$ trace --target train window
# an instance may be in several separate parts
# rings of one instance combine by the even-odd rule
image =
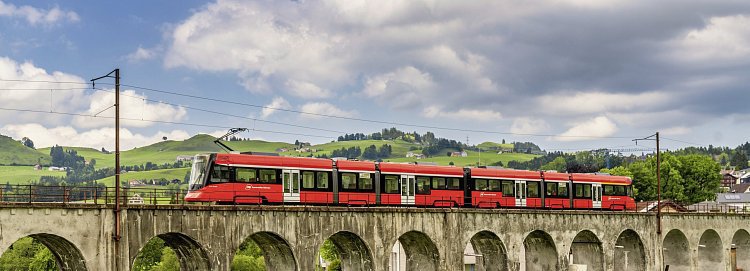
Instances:
[[[545,183],[546,188],[545,191],[545,195],[548,197],[556,197],[557,195],[557,183],[552,182],[549,182]]]
[[[316,173],[317,177],[317,188],[322,189],[327,189],[329,186],[330,177],[329,179],[329,173],[325,172],[318,172]]]
[[[502,192],[503,196],[510,196],[510,197],[514,196],[514,182],[512,181],[502,181]]]
[[[460,179],[458,178],[448,178],[447,187],[447,189],[456,190],[461,190]]]
[[[236,180],[239,182],[256,182],[257,180],[257,171],[256,169],[244,168],[236,168]]]
[[[568,183],[558,183],[557,196],[560,197],[568,197],[569,194]]]
[[[584,193],[584,185],[582,184],[574,184],[574,198],[585,198]]]
[[[502,187],[501,182],[500,180],[489,180],[488,183],[488,190],[491,191],[502,191]]]
[[[488,186],[488,180],[484,179],[475,179],[475,190],[479,191],[483,191],[487,190]]]
[[[430,181],[430,177],[423,177],[419,176],[421,177],[416,177],[416,194],[430,194],[430,185],[431,187]]]
[[[373,181],[372,174],[370,173],[360,173],[359,176],[358,186],[360,190],[372,190],[373,188]]]
[[[604,190],[603,195],[610,196],[628,196],[628,194],[627,187],[622,185],[603,185]]]
[[[400,192],[399,187],[399,183],[400,177],[396,175],[384,175],[384,186],[383,193],[394,194],[399,194]]]
[[[446,187],[446,179],[442,177],[433,177],[432,182],[432,189],[445,189]]]
[[[305,189],[314,189],[315,187],[315,173],[313,172],[307,171],[303,171],[302,174],[302,187]]]
[[[540,183],[535,181],[528,181],[526,182],[527,186],[527,198],[539,198],[540,196]]]
[[[584,198],[592,198],[592,185],[590,184],[584,184],[584,189],[583,194],[584,192]]]
[[[262,183],[277,183],[278,178],[276,170],[268,169],[260,169],[259,172],[260,179],[259,182]]]
[[[214,168],[212,174],[211,182],[216,183],[229,182],[232,174],[232,172],[230,168],[225,166],[214,166]]]
[[[357,187],[356,182],[356,177],[357,179],[356,173],[341,173],[341,177],[342,189],[351,190],[356,190]]]

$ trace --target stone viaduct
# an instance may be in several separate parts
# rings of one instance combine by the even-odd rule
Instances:
[[[662,234],[657,234],[654,214],[603,212],[397,208],[367,208],[280,206],[196,206],[158,205],[130,206],[121,212],[122,229],[120,242],[112,239],[114,215],[110,207],[90,204],[0,205],[0,254],[20,238],[30,236],[45,244],[54,254],[62,270],[129,270],[141,248],[152,238],[159,237],[177,252],[182,270],[229,270],[233,256],[242,242],[251,237],[263,249],[268,270],[314,270],[318,251],[323,242],[330,238],[341,253],[343,270],[385,271],[389,268],[391,249],[398,239],[407,254],[407,270],[463,270],[464,247],[470,242],[479,256],[478,270],[568,270],[571,264],[586,264],[589,270],[664,270],[665,265],[670,265],[670,271],[729,270],[735,266],[750,271],[750,216],[734,214],[664,214],[662,220]]]

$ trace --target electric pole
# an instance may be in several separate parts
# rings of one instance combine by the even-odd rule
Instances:
[[[119,270],[119,242],[121,238],[120,232],[121,230],[120,219],[121,215],[120,204],[120,176],[121,172],[120,167],[120,146],[119,142],[120,130],[120,118],[119,114],[120,110],[119,104],[120,82],[120,71],[118,68],[103,76],[89,80],[92,82],[92,88],[95,88],[95,81],[104,78],[115,78],[115,105],[114,103],[115,111],[115,197],[114,220],[114,226],[113,239],[115,243],[114,249],[115,251],[115,270]]]
[[[656,163],[657,169],[656,167],[657,187],[657,211],[656,215],[657,225],[657,234],[661,234],[661,217],[660,213],[661,207],[661,198],[660,193],[661,195],[660,172],[660,157],[659,136],[659,132],[654,133],[656,134],[644,138],[638,139],[633,139],[636,143],[640,140],[652,140],[656,141]]]

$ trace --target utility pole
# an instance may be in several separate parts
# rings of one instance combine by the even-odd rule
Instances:
[[[120,109],[119,105],[120,81],[120,71],[118,68],[103,76],[89,80],[92,82],[92,88],[95,88],[95,81],[104,78],[115,78],[115,105],[114,103],[115,111],[115,197],[114,220],[114,226],[113,239],[115,243],[114,247],[115,253],[115,270],[120,270],[119,261],[120,256],[119,253],[119,242],[121,238],[120,234],[121,230],[120,219],[121,215],[120,204],[120,176],[121,172],[120,167],[120,146],[119,142],[120,132],[120,114],[119,116]]]
[[[659,136],[659,132],[654,133],[656,134],[644,138],[638,139],[633,139],[636,143],[640,140],[656,140],[656,160],[657,171],[656,175],[657,179],[657,212],[656,216],[657,224],[657,234],[661,235],[661,216],[660,212],[661,208],[661,198],[660,193],[661,195],[660,172],[660,157]]]

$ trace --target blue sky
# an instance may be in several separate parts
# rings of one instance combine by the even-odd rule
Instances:
[[[371,133],[392,126],[408,131],[426,132],[475,144],[485,141],[532,141],[549,150],[581,150],[608,147],[633,147],[632,139],[662,132],[666,148],[686,147],[692,143],[735,146],[747,140],[750,111],[747,107],[750,59],[750,4],[745,1],[601,1],[579,0],[533,1],[163,1],[80,2],[76,1],[0,1],[0,108],[77,114],[69,115],[0,110],[0,133],[17,138],[28,136],[39,146],[64,145],[113,148],[113,120],[86,115],[111,116],[113,98],[107,90],[79,89],[90,79],[120,67],[124,85],[148,88],[123,87],[122,110],[126,118],[160,122],[128,121],[123,122],[123,147],[127,149],[168,139],[184,139],[198,133],[222,134],[226,127],[244,127],[257,129],[243,137],[292,142],[297,139],[317,143],[333,140],[343,132]],[[167,94],[152,89],[235,102],[224,103]],[[386,122],[378,123],[323,117],[313,113]],[[273,111],[272,107],[313,114]],[[98,87],[111,88],[104,80]],[[270,107],[264,109],[236,103]]]

